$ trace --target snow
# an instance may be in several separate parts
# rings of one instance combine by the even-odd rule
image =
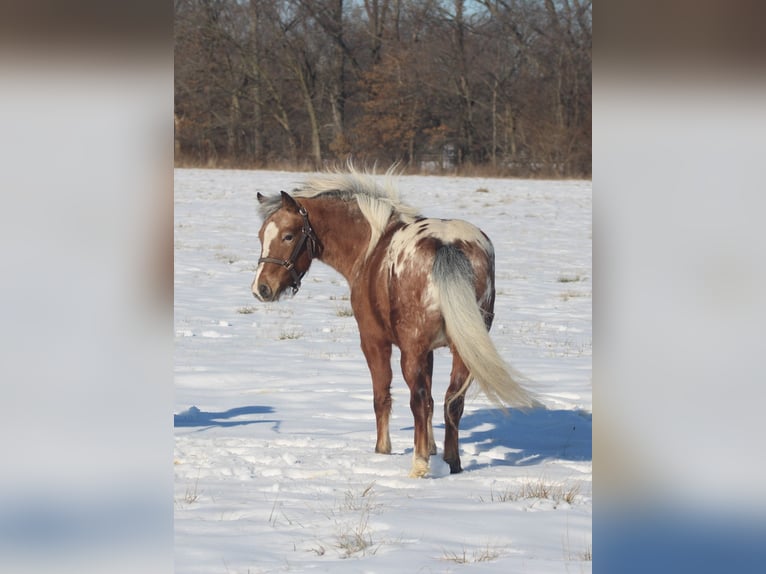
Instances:
[[[591,183],[587,181],[537,181],[473,178],[402,176],[397,180],[403,199],[431,217],[464,218],[483,229],[495,243],[497,275],[496,320],[490,336],[507,362],[530,378],[529,386],[546,408],[503,415],[484,396],[470,392],[461,426],[460,449],[464,472],[453,476],[441,458],[443,423],[439,418],[450,367],[449,351],[437,350],[434,369],[435,433],[439,450],[425,479],[409,479],[414,431],[408,393],[394,353],[393,411],[391,421],[392,456],[374,454],[375,428],[371,386],[343,278],[327,266],[315,261],[296,296],[271,305],[257,302],[249,292],[260,251],[256,193],[273,194],[296,187],[306,176],[288,172],[193,170],[175,170],[175,562],[179,573],[336,572],[590,572],[592,509],[592,330]]]

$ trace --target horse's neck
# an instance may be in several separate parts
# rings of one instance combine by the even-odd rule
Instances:
[[[355,206],[336,201],[315,199],[312,206],[307,206],[310,212],[315,211],[317,215],[312,218],[312,225],[323,248],[319,259],[340,273],[351,283],[355,271],[365,254],[370,238],[370,226],[360,212],[354,212]]]

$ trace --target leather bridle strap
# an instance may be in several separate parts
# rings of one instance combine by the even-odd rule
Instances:
[[[292,286],[293,294],[297,293],[301,285],[301,280],[305,273],[298,273],[295,268],[295,264],[301,252],[306,244],[308,250],[309,258],[312,259],[317,255],[318,241],[313,229],[310,224],[308,218],[308,214],[304,206],[299,206],[299,213],[303,219],[303,223],[301,232],[301,236],[294,248],[288,260],[286,260],[269,257],[263,257],[259,258],[258,263],[270,263],[280,265],[289,271],[293,280]]]

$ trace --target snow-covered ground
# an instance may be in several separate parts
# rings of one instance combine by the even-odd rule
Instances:
[[[449,351],[437,350],[434,369],[435,433],[440,454],[431,458],[431,474],[424,479],[409,479],[413,435],[408,391],[394,354],[393,411],[391,422],[392,456],[374,454],[375,428],[371,387],[343,277],[316,261],[296,297],[273,304],[258,303],[249,292],[260,251],[256,193],[272,194],[298,186],[303,174],[260,171],[175,170],[175,556],[177,572],[455,572],[591,572],[592,503],[592,267],[591,182],[402,176],[398,180],[402,198],[428,216],[467,219],[486,231],[496,247],[497,299],[492,337],[504,359],[527,376],[546,409],[503,416],[481,395],[470,396],[461,425],[460,447],[464,473],[451,476],[440,458],[444,425],[439,416],[450,368]]]

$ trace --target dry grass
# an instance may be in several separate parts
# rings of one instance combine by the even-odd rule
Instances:
[[[343,501],[338,503],[336,508],[332,509],[329,514],[336,520],[337,532],[335,539],[335,545],[341,552],[341,557],[346,558],[359,554],[365,555],[374,553],[378,550],[374,545],[369,523],[370,515],[380,506],[375,502],[374,483],[371,483],[359,493],[349,490],[345,492]]]
[[[343,306],[340,306],[336,307],[336,315],[339,317],[351,317],[355,316],[353,310],[349,307]]]
[[[299,339],[303,336],[303,332],[296,329],[286,329],[281,331],[279,336],[279,340],[294,340]]]
[[[183,497],[175,501],[181,508],[188,506],[197,502],[202,492],[198,489],[199,473],[195,480],[193,485],[187,486]]]
[[[373,546],[373,542],[369,528],[369,515],[363,512],[358,523],[345,525],[338,533],[336,539],[336,545],[342,552],[342,556],[347,558],[359,553],[366,554],[369,549]]]
[[[592,544],[587,542],[581,550],[573,550],[571,541],[570,540],[570,532],[568,526],[563,539],[563,549],[564,559],[568,561],[592,562]]]
[[[570,505],[574,503],[580,491],[580,484],[568,485],[548,482],[541,478],[537,480],[525,482],[516,488],[510,487],[500,492],[490,491],[490,502],[513,502],[521,500],[550,500],[557,503],[564,501]],[[485,501],[481,496],[480,501]]]
[[[460,553],[445,550],[443,555],[442,560],[453,562],[457,564],[466,564],[491,561],[496,559],[500,556],[500,552],[487,545],[486,547],[475,550],[469,554],[464,547]]]
[[[561,283],[580,282],[582,279],[580,275],[576,275],[574,276],[560,276],[557,281]]]
[[[196,480],[193,488],[187,487],[183,500],[186,505],[191,504],[197,501],[199,497],[199,493],[197,489],[197,485]]]
[[[572,298],[587,297],[591,296],[590,293],[579,292],[571,290],[563,293],[560,296],[563,301],[567,301]]]

